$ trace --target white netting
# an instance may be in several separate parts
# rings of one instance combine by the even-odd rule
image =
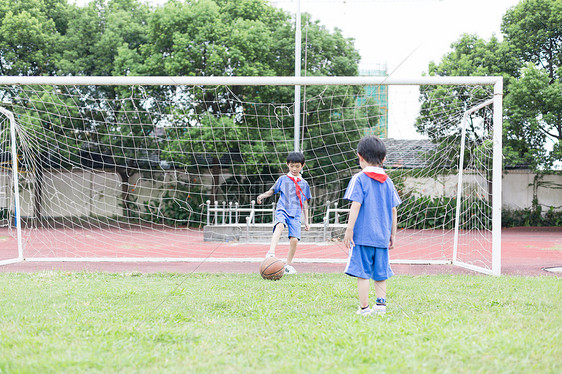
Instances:
[[[112,86],[20,85],[0,87],[0,105],[14,114],[17,128],[21,226],[24,258],[125,259],[230,259],[253,260],[263,257],[268,248],[275,198],[260,206],[253,203],[257,195],[268,190],[279,176],[286,172],[285,157],[294,148],[293,87],[283,86]],[[399,261],[450,261],[452,257],[461,123],[466,110],[492,97],[491,86],[423,86],[420,97],[418,85],[410,87],[414,93],[390,99],[391,106],[416,109],[419,115],[385,126],[386,101],[364,95],[364,86],[309,86],[303,95],[300,146],[306,158],[304,177],[312,187],[311,213],[313,229],[304,235],[295,260],[343,261],[348,253],[339,241],[348,203],[341,198],[351,176],[359,171],[355,146],[364,134],[391,135],[385,141],[389,155],[385,166],[405,201],[399,209],[398,247],[391,259]],[[458,258],[489,268],[491,259],[491,105],[468,115],[459,234]],[[9,121],[0,114],[2,154],[2,220],[6,237],[2,258],[14,256],[15,204]]]

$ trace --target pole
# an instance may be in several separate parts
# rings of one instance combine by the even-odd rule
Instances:
[[[295,77],[298,79],[301,75],[301,23],[300,0],[297,0],[296,20],[295,31]],[[301,85],[295,85],[294,104],[294,151],[297,152],[300,150],[300,104],[301,98],[300,89]]]
[[[460,221],[460,214],[462,194],[463,173],[464,165],[464,153],[465,149],[466,129],[468,113],[465,112],[462,119],[461,124],[461,140],[460,149],[458,170],[457,189],[456,206],[455,215],[454,238],[453,249],[453,260],[454,264],[457,260],[458,252],[458,240]]]
[[[496,276],[501,275],[501,216],[502,194],[502,138],[503,116],[503,79],[500,77],[494,86],[493,121],[493,165],[492,190],[492,274]]]
[[[12,169],[14,201],[15,222],[14,222],[16,229],[18,252],[18,258],[21,262],[23,258],[23,248],[21,228],[21,212],[19,190],[19,177],[17,157],[16,127],[16,122],[13,113],[0,107],[0,112],[9,118],[10,124],[11,151],[12,161]]]

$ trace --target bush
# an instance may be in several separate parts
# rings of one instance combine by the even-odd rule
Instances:
[[[502,213],[502,227],[517,227],[521,226],[538,227],[544,227],[549,226],[562,227],[562,211],[554,211],[554,207],[550,207],[548,211],[543,215],[541,207],[539,206],[534,209],[529,208],[520,210],[504,210]]]
[[[414,198],[414,196],[404,200],[402,204],[398,207],[398,227],[402,228],[419,229],[453,229],[455,224],[456,198],[444,197],[437,198],[423,197]],[[459,229],[491,229],[491,207],[486,203],[479,199],[471,199],[462,201]],[[481,212],[483,206],[485,211]]]

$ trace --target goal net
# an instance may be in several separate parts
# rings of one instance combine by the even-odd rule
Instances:
[[[114,77],[0,77],[0,147],[2,167],[0,174],[0,219],[2,235],[0,263],[21,261],[261,261],[267,251],[271,235],[275,196],[258,205],[255,197],[269,189],[286,170],[286,155],[296,148],[304,153],[307,162],[302,175],[311,186],[313,198],[310,203],[311,230],[303,233],[295,261],[344,263],[348,254],[341,241],[349,205],[342,197],[352,175],[360,171],[355,150],[360,137],[371,134],[382,137],[387,147],[386,170],[394,182],[403,201],[398,210],[397,247],[391,253],[391,261],[402,263],[453,263],[490,274],[499,274],[499,207],[501,203],[501,95],[496,78],[471,77],[437,78],[397,81],[387,77],[253,77]],[[301,102],[293,103],[294,85],[301,85]],[[288,249],[286,240],[280,243],[278,257]],[[297,122],[293,115],[298,104],[301,115]]]

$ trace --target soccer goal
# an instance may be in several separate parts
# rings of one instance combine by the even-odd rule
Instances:
[[[267,252],[276,200],[272,198],[258,206],[256,196],[268,190],[285,170],[286,153],[298,149],[307,157],[303,176],[313,188],[310,206],[312,229],[304,233],[295,261],[344,263],[348,254],[341,241],[349,204],[342,197],[352,175],[360,171],[355,150],[361,136],[372,134],[383,138],[387,148],[386,169],[401,194],[397,248],[390,253],[392,263],[451,263],[489,274],[501,274],[501,177],[502,79],[497,77],[427,77],[412,79],[372,77],[0,77],[0,124],[1,160],[0,219],[2,235],[0,265],[20,261],[260,261]],[[301,86],[301,100],[294,104],[294,86]]]

